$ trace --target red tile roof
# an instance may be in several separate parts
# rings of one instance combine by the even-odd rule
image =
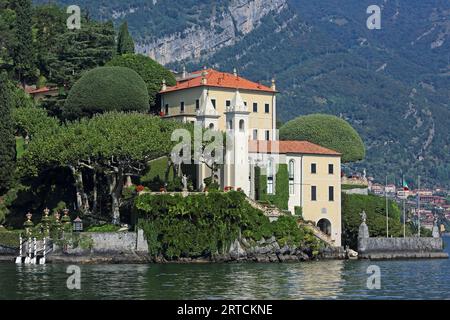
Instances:
[[[271,88],[258,83],[253,82],[244,78],[228,73],[220,72],[216,70],[212,69],[205,69],[207,70],[197,71],[192,73],[184,80],[179,80],[176,85],[172,87],[167,87],[166,91],[160,91],[160,93],[163,93],[203,86],[202,83],[202,75],[203,71],[207,72],[206,78],[207,82],[205,86],[212,87],[217,87],[260,91],[270,92],[275,93],[276,91]]]
[[[286,153],[303,154],[327,155],[336,156],[341,156],[341,153],[335,151],[321,146],[307,141],[279,141],[249,140],[249,152],[258,153],[271,153],[288,154]]]
[[[57,90],[57,88],[53,88],[43,87],[38,89],[34,89],[30,87],[25,90],[28,94],[31,94],[44,93]]]

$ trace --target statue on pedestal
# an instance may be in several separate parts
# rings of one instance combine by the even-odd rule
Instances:
[[[360,213],[360,214],[362,222],[360,225],[358,234],[358,238],[369,238],[369,234],[368,227],[366,223],[367,216],[364,210]]]
[[[438,220],[436,216],[434,219],[434,224],[432,230],[432,237],[435,238],[439,238],[440,236],[439,227],[438,229],[437,220]]]
[[[186,175],[183,175],[182,177],[183,191],[188,191],[188,180]]]

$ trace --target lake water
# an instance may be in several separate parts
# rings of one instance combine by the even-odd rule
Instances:
[[[364,261],[324,261],[282,264],[226,264],[180,265],[175,264],[159,265],[81,265],[81,290],[69,290],[66,285],[67,279],[70,275],[66,273],[67,265],[24,266],[11,263],[0,263],[0,299],[450,299],[450,259],[442,260]],[[370,265],[377,265],[381,272],[381,289],[367,289],[367,270]],[[450,238],[446,236],[445,240],[447,253],[450,245]]]

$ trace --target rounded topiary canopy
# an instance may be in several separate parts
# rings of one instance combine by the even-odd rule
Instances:
[[[129,68],[134,70],[142,77],[146,84],[149,96],[149,102],[152,107],[155,103],[157,94],[161,89],[163,80],[166,81],[167,86],[173,86],[176,84],[176,80],[173,74],[151,58],[140,54],[123,54],[125,55],[117,56],[107,63],[107,66],[120,66]]]
[[[70,91],[63,108],[63,117],[70,119],[79,118],[109,111],[149,111],[149,99],[145,82],[134,70],[123,67],[99,67],[85,73],[74,85]]]
[[[281,140],[305,140],[342,153],[342,162],[350,162],[364,159],[365,155],[365,147],[361,138],[354,128],[346,121],[335,116],[322,114],[313,114],[311,115],[301,116],[286,123],[281,127],[279,132]]]

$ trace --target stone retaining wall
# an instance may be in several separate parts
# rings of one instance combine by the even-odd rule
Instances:
[[[409,237],[405,238],[358,238],[358,252],[366,253],[369,252],[394,252],[398,251],[415,252],[441,252],[443,249],[443,243],[442,238],[428,238]]]
[[[8,247],[0,245],[0,255],[17,255],[19,251],[18,249]]]
[[[143,233],[143,229],[136,232],[110,232],[106,233],[96,232],[84,232],[80,234],[80,237],[86,238],[90,238],[92,242],[90,248],[83,248],[79,246],[74,248],[66,248],[65,253],[69,255],[89,255],[93,254],[96,255],[113,254],[111,255],[120,254],[132,254],[137,252],[142,253],[148,253],[148,245]],[[54,254],[61,254],[62,248],[54,246]]]
[[[342,189],[342,192],[348,194],[364,195],[368,195],[368,188],[354,188],[352,189]]]
[[[448,254],[443,252],[443,242],[442,238],[426,238],[409,237],[405,238],[358,238],[358,253],[360,258],[379,259],[389,259],[412,258],[448,258]]]

